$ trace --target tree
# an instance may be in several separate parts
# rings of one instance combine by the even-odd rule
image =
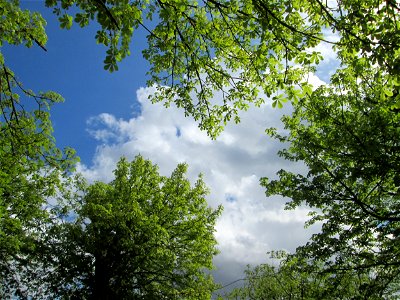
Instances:
[[[81,299],[209,299],[215,286],[210,275],[204,271],[212,268],[212,257],[217,253],[214,235],[214,226],[217,218],[221,211],[221,206],[214,210],[208,207],[205,197],[208,192],[201,176],[192,188],[185,176],[187,165],[179,164],[170,177],[159,176],[156,166],[139,156],[129,164],[124,158],[120,160],[114,173],[116,178],[109,184],[97,182],[87,188],[81,196],[80,205],[60,224],[55,225],[49,232],[45,245],[47,249],[48,273],[41,278],[43,293],[51,296]]]
[[[56,147],[52,132],[52,128],[48,109],[55,96],[51,93],[35,95],[31,92],[27,92],[33,99],[37,101],[38,109],[28,111],[15,108],[20,105],[18,95],[12,90],[22,88],[16,80],[12,72],[5,67],[0,72],[0,77],[7,80],[2,80],[0,87],[0,108],[2,112],[0,123],[0,243],[0,294],[9,289],[23,289],[24,285],[17,274],[25,269],[27,262],[35,260],[37,243],[45,225],[50,220],[49,197],[53,197],[63,188],[66,177],[72,170],[77,159],[72,149],[66,149],[62,151]]]
[[[108,47],[104,63],[105,69],[112,71],[118,70],[118,62],[128,56],[134,30],[141,26],[148,31],[148,47],[142,54],[151,64],[149,85],[157,85],[159,92],[152,96],[152,101],[164,101],[167,107],[172,101],[199,122],[199,126],[215,138],[223,129],[224,124],[233,118],[235,122],[240,122],[239,111],[247,109],[251,104],[259,105],[265,101],[265,95],[273,98],[273,106],[282,107],[284,102],[289,100],[294,103],[311,92],[311,87],[307,82],[307,76],[323,58],[313,47],[321,43],[333,45],[342,65],[350,65],[355,69],[377,65],[381,70],[382,81],[392,90],[396,81],[400,81],[398,65],[399,58],[398,43],[400,39],[398,20],[400,8],[395,1],[389,0],[382,3],[375,1],[348,0],[333,2],[314,0],[257,0],[253,1],[243,0],[164,1],[66,0],[46,0],[46,4],[58,15],[61,27],[68,29],[76,22],[83,28],[94,20],[100,25],[95,41]],[[32,22],[20,24],[13,18],[6,18],[4,28],[9,29],[6,40],[15,43],[13,36],[14,32],[18,33],[16,40],[30,46],[35,43],[44,48],[45,37],[43,19],[37,14],[33,14]],[[329,40],[324,36],[328,31],[337,34],[337,40]],[[2,4],[4,12],[11,7]],[[19,2],[14,0],[12,6],[17,6]]]
[[[392,282],[399,279],[400,252],[399,234],[400,226],[400,196],[399,166],[400,116],[398,108],[399,98],[399,83],[389,76],[383,75],[380,67],[364,68],[362,72],[350,66],[339,71],[332,79],[332,86],[321,86],[308,97],[300,100],[292,115],[282,118],[288,134],[279,134],[273,130],[269,132],[281,141],[290,143],[288,148],[279,154],[289,160],[303,162],[307,168],[307,174],[297,174],[282,170],[278,172],[279,178],[274,180],[263,179],[262,183],[266,188],[267,195],[277,194],[290,198],[286,208],[292,209],[304,204],[310,206],[314,211],[308,224],[321,223],[323,228],[320,233],[313,235],[311,241],[296,250],[296,255],[303,258],[321,262],[325,272],[329,272],[339,278],[343,274],[355,271],[359,274],[368,276],[372,279],[370,283],[360,286],[366,298],[376,296],[383,296],[391,286]],[[364,61],[360,57],[359,64]]]
[[[272,264],[262,264],[253,268],[248,267],[244,274],[246,274],[244,286],[235,289],[228,294],[226,299],[269,299],[273,300],[284,299],[289,299],[293,300],[300,299],[366,299],[363,294],[363,290],[358,288],[372,279],[362,274],[358,274],[355,270],[337,278],[332,274],[322,272],[321,265],[310,263],[301,258],[289,255],[285,252],[280,251],[272,253],[271,258],[280,260],[278,268]],[[370,297],[367,299],[382,299]]]
[[[306,78],[323,57],[312,48],[321,43],[327,43],[335,47],[340,61],[345,65],[351,65],[360,58],[366,59],[368,66],[376,64],[386,73],[398,78],[399,40],[398,19],[400,9],[396,1],[389,0],[385,2],[376,1],[346,0],[342,1],[298,0],[241,0],[164,1],[64,0],[47,0],[46,5],[53,8],[59,19],[62,28],[70,28],[75,20],[82,28],[95,19],[101,26],[96,35],[97,42],[108,47],[104,68],[113,72],[118,69],[117,63],[128,55],[132,36],[136,28],[143,27],[148,33],[148,47],[142,54],[151,64],[149,85],[157,84],[159,92],[153,97],[152,101],[164,101],[167,106],[172,102],[199,121],[199,125],[214,137],[223,130],[223,124],[232,119],[239,123],[238,111],[247,109],[251,104],[259,105],[265,101],[263,94],[273,97],[273,105],[280,107],[288,100],[295,102],[311,90]],[[329,39],[324,35],[331,32],[337,34],[338,39]]]
[[[305,202],[317,211],[311,222],[324,220],[322,233],[314,236],[312,241],[297,251],[299,255],[321,261],[325,269],[338,275],[355,270],[374,279],[364,290],[366,296],[385,293],[393,280],[397,279],[398,253],[397,231],[399,218],[398,195],[398,112],[400,108],[399,83],[399,7],[396,1],[346,0],[335,3],[316,0],[236,1],[231,0],[173,1],[53,0],[47,0],[46,4],[59,16],[61,27],[69,29],[74,21],[84,28],[94,19],[101,25],[96,37],[97,42],[108,47],[104,67],[111,71],[117,70],[117,62],[128,55],[133,30],[140,26],[148,30],[148,48],[143,54],[151,63],[149,84],[157,84],[160,90],[151,100],[156,101],[174,102],[199,121],[201,127],[215,137],[223,128],[223,124],[231,119],[239,122],[238,113],[253,103],[257,106],[263,102],[262,93],[273,97],[273,106],[280,107],[289,99],[294,107],[294,114],[285,118],[284,122],[290,132],[288,136],[275,136],[291,144],[289,150],[281,153],[288,159],[302,161],[310,168],[308,176],[281,171],[279,180],[264,181],[268,194],[279,194],[293,198],[288,207],[295,207]],[[13,43],[37,44],[44,48],[44,23],[39,15],[19,11],[18,1],[3,1],[0,6],[4,16],[0,23],[4,40]],[[332,78],[330,85],[313,92],[305,77],[323,57],[312,49],[320,43],[333,44],[342,66]],[[337,33],[337,40],[326,40],[325,31]]]
[[[13,291],[18,295],[23,295],[26,287],[26,282],[30,280],[30,270],[40,258],[38,247],[46,225],[51,219],[49,197],[54,197],[56,193],[62,190],[66,176],[71,172],[77,159],[72,149],[61,150],[56,147],[49,111],[52,103],[61,101],[62,97],[52,92],[36,94],[32,91],[24,88],[12,71],[5,65],[3,57],[0,52],[0,176],[0,298]],[[21,11],[14,1],[0,1],[0,9],[2,16],[0,23],[0,45],[5,41],[9,43],[25,43],[29,46],[34,41],[41,45],[44,41],[43,33],[36,28],[45,21],[39,15]],[[32,26],[31,31],[25,31],[27,25]]]
[[[281,264],[277,267],[272,264],[262,264],[252,268],[248,266],[245,272],[245,282],[242,287],[236,288],[227,295],[226,299],[269,299],[273,300],[282,299],[327,299],[322,297],[321,290],[324,281],[323,277],[314,277],[313,274],[303,272],[299,269],[291,262],[284,260],[287,254],[283,252],[272,253],[271,258],[281,260]]]

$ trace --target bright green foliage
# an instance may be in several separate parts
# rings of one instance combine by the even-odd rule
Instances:
[[[266,177],[261,182],[267,189],[267,195],[277,194],[290,198],[286,208],[292,209],[305,204],[315,210],[309,223],[322,222],[322,232],[313,236],[310,242],[296,250],[296,256],[321,265],[324,273],[331,274],[331,286],[340,286],[342,277],[351,276],[355,273],[369,279],[358,287],[362,299],[395,297],[399,288],[394,284],[399,281],[400,251],[399,233],[400,229],[400,177],[399,173],[400,159],[398,154],[400,149],[400,97],[399,92],[400,80],[398,64],[399,58],[399,8],[394,0],[381,3],[370,1],[341,1],[343,15],[333,15],[338,21],[335,28],[340,34],[340,44],[335,45],[343,66],[332,76],[330,84],[309,92],[293,104],[294,110],[293,114],[282,119],[288,134],[278,134],[273,129],[267,132],[291,146],[287,150],[281,151],[280,155],[289,160],[303,162],[308,168],[307,174],[294,174],[284,170],[278,171],[279,179],[270,181]]]
[[[5,41],[9,44],[16,45],[24,44],[25,46],[30,47],[35,43],[43,48],[47,40],[47,37],[44,30],[46,22],[39,13],[20,9],[18,0],[0,0],[0,12],[1,16],[0,23],[0,45],[1,47]],[[1,58],[0,63],[4,64],[3,58]]]
[[[294,108],[293,114],[282,119],[289,134],[280,135],[271,131],[274,136],[290,144],[288,149],[280,152],[280,155],[289,160],[304,162],[308,169],[307,174],[296,174],[283,170],[278,173],[280,179],[270,181],[266,178],[261,181],[267,189],[267,195],[278,194],[291,199],[286,206],[291,209],[306,204],[315,210],[309,224],[322,221],[322,232],[313,236],[311,241],[304,246],[297,249],[297,255],[324,263],[324,269],[340,278],[339,274],[356,271],[360,274],[368,275],[375,279],[370,285],[363,287],[366,296],[379,295],[385,293],[391,282],[398,278],[400,262],[400,244],[399,240],[400,224],[400,115],[397,106],[399,99],[399,84],[393,81],[394,75],[390,76],[381,71],[380,67],[367,68],[368,64],[361,57],[357,63],[364,63],[364,68],[359,70],[350,67],[340,70],[332,78],[332,85],[328,87],[320,87],[307,98],[302,99]]]
[[[332,286],[339,285],[340,278],[352,278],[355,271],[360,277],[372,279],[359,285],[365,299],[390,294],[391,283],[398,279],[400,250],[398,239],[400,217],[399,208],[399,139],[400,79],[399,58],[400,30],[398,21],[400,9],[396,1],[348,0],[339,1],[301,0],[203,0],[199,2],[191,0],[140,1],[124,0],[47,0],[46,4],[59,16],[60,26],[69,29],[76,21],[82,28],[94,19],[100,26],[96,36],[97,42],[106,46],[105,70],[116,71],[119,61],[128,55],[133,32],[140,26],[149,32],[148,47],[143,54],[151,64],[149,84],[155,84],[160,88],[152,101],[164,101],[167,107],[172,101],[200,122],[201,127],[214,137],[223,129],[224,123],[232,119],[239,122],[238,111],[247,109],[250,104],[261,105],[263,93],[272,97],[274,107],[282,107],[289,99],[294,107],[294,114],[283,119],[289,135],[281,136],[269,131],[278,138],[291,144],[289,149],[281,153],[286,159],[304,162],[309,170],[307,176],[280,171],[278,181],[263,180],[268,195],[277,194],[292,198],[287,207],[294,208],[304,203],[314,208],[315,213],[311,222],[324,221],[321,233],[314,235],[312,241],[297,250],[298,259],[309,259],[331,274]],[[76,211],[88,217],[101,216],[100,221],[81,226],[86,219],[79,217],[75,223],[65,223],[65,244],[54,241],[56,249],[66,248],[65,261],[79,261],[59,276],[65,284],[62,289],[80,292],[82,285],[91,287],[88,274],[93,274],[92,259],[96,253],[88,251],[100,241],[94,229],[117,222],[107,214],[115,215],[109,195],[119,186],[115,182],[110,185],[97,184],[90,188],[82,208]],[[0,0],[0,35],[2,42],[30,45],[45,47],[44,21],[39,15],[21,11],[17,1]],[[331,84],[313,92],[305,77],[323,57],[310,49],[320,43],[333,44],[342,66],[332,78]],[[7,83],[15,80],[0,56],[3,72],[1,85],[5,103],[2,121],[7,128],[14,128],[17,121],[14,106],[20,102]],[[152,233],[135,213],[135,217],[153,242]],[[331,31],[337,34],[337,40],[328,40],[322,33]],[[10,154],[15,144],[9,142],[1,152]],[[25,174],[19,170],[7,168],[6,174]],[[77,265],[91,268],[76,275]],[[151,283],[148,294],[161,291]],[[74,245],[75,253],[68,252],[67,241]],[[29,132],[38,128],[23,124]],[[170,254],[160,251],[167,262]],[[53,153],[52,142],[47,150]],[[164,291],[169,296],[173,288]],[[16,120],[7,123],[8,117]],[[92,243],[85,239],[90,235]]]
[[[371,279],[366,276],[355,271],[337,276],[322,272],[320,266],[307,264],[304,260],[293,256],[289,256],[284,252],[277,252],[272,254],[272,258],[281,260],[278,268],[271,264],[262,264],[253,268],[247,267],[244,287],[237,288],[228,294],[224,299],[240,299],[257,300],[261,299],[282,300],[290,299],[295,300],[346,299],[390,299],[390,297],[377,297],[371,296],[365,297],[364,290],[358,288],[362,285],[368,283]]]
[[[74,153],[71,149],[67,149],[63,152],[55,146],[55,142],[52,135],[53,131],[49,117],[49,106],[51,102],[59,100],[59,96],[50,92],[37,95],[23,89],[9,69],[2,65],[0,72],[0,108],[2,112],[0,120],[0,241],[0,285],[4,285],[0,290],[0,294],[8,288],[13,289],[24,284],[20,282],[16,273],[22,272],[21,268],[25,269],[26,260],[35,260],[36,246],[44,224],[49,221],[49,215],[45,206],[49,197],[55,196],[56,192],[63,189],[62,177],[71,171],[76,160]],[[37,105],[37,109],[30,111],[22,109],[22,101],[15,90],[21,91],[26,101],[32,101]]]
[[[63,152],[56,147],[51,124],[49,110],[52,103],[63,101],[60,96],[52,92],[36,94],[29,90],[24,89],[11,70],[6,67],[2,54],[0,53],[0,227],[0,298],[13,292],[21,296],[26,286],[25,280],[29,281],[28,271],[40,257],[38,247],[44,226],[49,220],[49,212],[46,207],[49,197],[55,196],[56,192],[63,189],[62,177],[71,171],[76,160],[74,153],[71,149],[67,149]],[[43,46],[46,40],[46,36],[43,29],[44,21],[39,14],[19,10],[18,1],[0,1],[0,45],[4,42],[17,45],[24,44],[29,47],[34,43]]]
[[[73,296],[79,299],[209,299],[215,286],[210,275],[205,273],[205,269],[213,269],[212,257],[217,253],[213,227],[222,208],[214,210],[208,207],[205,197],[208,191],[200,177],[192,188],[185,176],[187,165],[179,164],[170,177],[159,176],[156,166],[139,156],[130,163],[121,158],[115,171],[115,180],[108,184],[98,182],[88,187],[81,197],[80,206],[75,208],[74,219],[55,226],[49,235],[48,246],[48,261],[54,263],[48,267],[51,271],[41,280],[53,296],[69,297]]]
[[[399,9],[395,1],[347,0],[336,3],[317,0],[258,0],[254,1],[220,0],[173,0],[164,1],[130,0],[119,1],[113,0],[46,0],[46,4],[58,15],[61,27],[68,29],[76,22],[79,26],[84,27],[94,20],[101,26],[96,35],[97,42],[107,47],[104,68],[110,71],[117,71],[119,62],[129,55],[131,42],[135,30],[140,26],[148,32],[148,47],[142,54],[151,64],[149,85],[157,84],[159,92],[152,96],[152,101],[164,101],[167,107],[172,102],[199,121],[199,126],[214,137],[223,130],[223,125],[232,118],[239,123],[238,111],[247,109],[251,104],[260,105],[264,100],[263,95],[272,96],[274,107],[281,107],[288,99],[294,103],[311,92],[310,86],[306,81],[307,76],[324,57],[311,49],[321,43],[334,45],[342,64],[352,65],[361,57],[368,68],[376,63],[385,72],[398,77],[400,71],[398,67],[399,56],[398,45],[400,40],[398,19]],[[43,21],[36,14],[30,26],[39,45],[43,44]],[[327,32],[337,33],[337,39],[329,39],[323,35]],[[27,45],[31,45],[34,40],[27,38]],[[17,26],[15,22],[9,26]]]
[[[97,0],[92,1],[80,0],[47,0],[46,5],[53,8],[59,19],[62,28],[71,28],[72,19],[82,27],[87,26],[94,18],[101,26],[96,35],[97,42],[104,45],[108,48],[104,64],[105,70],[114,71],[118,69],[117,63],[129,54],[129,47],[134,30],[140,26],[148,31],[148,48],[143,52],[144,56],[151,64],[149,85],[157,84],[160,88],[152,101],[164,101],[167,106],[173,101],[187,113],[200,122],[200,127],[207,130],[214,138],[223,128],[223,124],[233,118],[238,123],[238,111],[248,108],[251,103],[258,105],[263,102],[259,92],[271,95],[280,88],[293,92],[295,86],[312,68],[321,58],[320,54],[305,49],[318,44],[324,24],[320,14],[321,9],[310,1],[276,1],[265,3],[258,1],[209,0],[197,2],[192,0],[164,1],[137,0],[133,1]],[[289,62],[299,62],[302,66],[293,66]],[[214,94],[218,96],[219,100],[211,100]],[[278,106],[282,106],[282,101],[277,100]],[[310,16],[303,18],[301,13]],[[73,16],[68,14],[74,12]]]
[[[135,0],[128,1],[102,0],[87,1],[83,0],[47,0],[46,4],[59,16],[61,27],[68,28],[72,25],[72,16],[68,15],[73,10],[75,22],[84,27],[94,18],[101,26],[96,35],[97,42],[108,47],[104,63],[107,70],[114,71],[118,69],[117,63],[129,54],[129,47],[134,30],[141,26],[148,31],[148,48],[142,53],[151,64],[149,85],[158,84],[159,91],[151,100],[156,101],[165,101],[166,106],[174,102],[197,120],[201,128],[206,130],[213,138],[223,129],[223,125],[232,118],[239,123],[238,111],[247,109],[250,104],[260,105],[264,100],[261,95],[273,96],[273,106],[282,107],[287,100],[295,102],[311,89],[304,78],[324,58],[311,48],[321,43],[333,44],[343,64],[351,64],[356,57],[364,57],[370,65],[376,63],[398,76],[399,42],[398,6],[396,1],[348,0],[336,2],[315,0],[200,0],[167,0],[163,1]],[[327,32],[333,32],[338,35],[338,40],[328,39],[323,34]]]

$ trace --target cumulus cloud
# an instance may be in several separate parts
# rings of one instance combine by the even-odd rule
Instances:
[[[333,33],[330,29],[325,29],[323,32],[325,41],[326,40],[331,43],[321,42],[315,47],[308,49],[309,52],[315,51],[321,53],[323,60],[318,67],[316,74],[322,81],[328,82],[331,76],[333,75],[340,64],[338,59],[337,54],[333,49],[334,43],[338,42],[340,38],[338,33]],[[328,1],[328,5],[331,7],[335,7],[337,5],[336,0],[332,1]]]
[[[285,161],[277,156],[277,151],[284,146],[264,134],[265,129],[272,126],[279,126],[281,114],[290,112],[290,106],[286,105],[282,110],[272,109],[270,101],[258,108],[253,108],[242,114],[242,122],[238,125],[230,124],[217,140],[211,140],[204,132],[199,130],[196,123],[191,118],[185,118],[182,111],[172,106],[167,109],[161,104],[151,104],[148,100],[148,96],[155,91],[154,88],[142,88],[137,91],[137,100],[141,106],[141,113],[129,119],[119,119],[112,115],[105,113],[91,118],[88,122],[88,130],[99,143],[91,166],[79,165],[78,170],[90,181],[100,180],[107,182],[113,179],[112,171],[121,156],[131,159],[140,154],[158,165],[162,175],[169,175],[179,162],[185,162],[189,164],[188,176],[193,182],[201,172],[211,192],[208,198],[210,206],[214,207],[223,204],[224,211],[216,226],[216,235],[219,245],[220,254],[215,257],[216,270],[215,277],[222,284],[241,278],[244,267],[248,264],[254,265],[267,261],[266,252],[279,249],[294,250],[297,246],[306,242],[313,230],[304,230],[303,225],[307,217],[308,210],[284,211],[285,199],[277,197],[266,198],[263,189],[259,184],[259,179],[265,176],[273,179],[277,171],[282,168],[302,171],[304,166]]]

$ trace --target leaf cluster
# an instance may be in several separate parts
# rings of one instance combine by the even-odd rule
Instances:
[[[239,111],[248,109],[251,104],[260,105],[265,101],[263,94],[269,96],[280,90],[288,90],[290,95],[295,94],[296,86],[312,68],[316,64],[322,59],[320,54],[306,50],[318,44],[325,23],[321,22],[313,3],[297,1],[276,1],[272,2],[254,1],[213,0],[201,1],[184,0],[176,1],[103,1],[99,0],[87,1],[71,0],[53,1],[47,0],[46,5],[52,8],[59,17],[61,27],[69,29],[74,21],[84,28],[94,19],[101,26],[96,35],[97,42],[106,46],[105,70],[114,71],[118,69],[118,62],[128,55],[132,36],[135,30],[140,27],[147,31],[148,47],[143,51],[143,55],[151,64],[149,85],[157,85],[158,93],[150,100],[163,101],[167,107],[173,102],[184,110],[186,115],[190,115],[199,121],[199,126],[215,138],[223,129],[223,125],[232,119],[236,122],[240,122]],[[282,101],[278,100],[276,105],[281,106]]]
[[[399,169],[400,114],[397,108],[399,90],[395,75],[390,75],[377,66],[368,68],[368,64],[362,56],[357,63],[364,63],[363,71],[351,66],[340,69],[332,78],[332,86],[322,86],[296,105],[293,114],[282,119],[289,134],[283,136],[273,132],[273,136],[291,145],[279,154],[288,160],[304,162],[308,170],[306,174],[298,174],[283,170],[278,172],[279,179],[275,180],[262,179],[262,185],[266,187],[267,195],[278,194],[291,199],[287,204],[288,210],[306,204],[314,210],[307,225],[317,223],[322,224],[321,232],[313,236],[310,242],[297,249],[297,254],[301,257],[322,262],[326,271],[336,275],[338,279],[344,274],[355,272],[371,277],[373,281],[363,287],[366,296],[381,295],[386,293],[392,282],[398,279],[399,249],[398,231],[400,226]]]
[[[31,272],[35,267],[36,261],[41,254],[39,248],[45,226],[51,221],[50,204],[49,200],[64,189],[65,178],[72,171],[77,159],[73,150],[68,148],[63,150],[58,149],[53,135],[53,130],[50,118],[50,108],[53,103],[62,101],[61,96],[53,92],[36,93],[23,87],[12,70],[7,67],[3,56],[0,52],[0,211],[0,297],[14,293],[18,296],[24,297],[27,282],[31,280]],[[2,1],[0,3],[0,47],[4,43],[15,45],[22,44],[30,48],[35,43],[44,49],[47,38],[44,29],[45,22],[40,14],[20,9],[18,1]]]
[[[109,184],[97,182],[87,187],[78,197],[77,206],[61,224],[56,224],[50,230],[46,241],[48,268],[53,271],[42,278],[42,284],[50,295],[84,299],[209,299],[215,286],[211,277],[203,271],[213,268],[212,257],[217,253],[214,235],[214,226],[217,218],[221,211],[220,207],[215,210],[208,207],[205,198],[208,191],[200,177],[192,188],[185,176],[187,165],[180,164],[169,177],[160,176],[156,166],[139,156],[131,163],[121,158],[114,173],[116,178]]]
[[[140,27],[148,32],[148,47],[142,53],[151,64],[149,86],[156,85],[159,92],[151,97],[152,102],[163,101],[167,107],[173,102],[200,123],[198,125],[214,138],[222,131],[225,124],[231,120],[240,122],[239,111],[248,109],[250,105],[261,105],[267,97],[273,96],[273,106],[280,108],[289,100],[295,103],[303,96],[310,93],[310,86],[305,78],[323,58],[319,52],[312,50],[321,43],[331,44],[335,49],[342,64],[351,65],[358,56],[367,59],[369,65],[378,64],[391,74],[398,74],[398,22],[399,8],[393,0],[382,4],[376,1],[347,0],[335,2],[287,0],[265,1],[208,0],[128,1],[98,0],[89,1],[71,0],[47,0],[46,5],[52,8],[59,17],[61,28],[70,28],[75,20],[82,28],[94,19],[101,26],[96,35],[96,41],[108,48],[104,62],[105,70],[114,71],[118,69],[118,62],[127,56],[134,31]],[[334,38],[325,37],[327,33],[336,34]]]
[[[271,252],[271,258],[275,260],[278,259],[278,265],[271,263],[267,263],[252,267],[249,266],[245,272],[245,282],[243,286],[235,289],[225,296],[225,299],[272,299],[276,300],[285,299],[346,299],[350,300],[361,299],[396,299],[388,295],[381,297],[374,295],[366,295],[365,290],[359,287],[367,286],[371,282],[371,278],[356,271],[335,275],[325,272],[321,263],[313,261],[311,263],[304,259],[296,255],[291,255],[283,251]]]

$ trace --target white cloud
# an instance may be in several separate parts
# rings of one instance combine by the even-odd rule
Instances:
[[[185,118],[183,112],[172,106],[168,110],[160,103],[152,104],[147,99],[148,95],[154,92],[154,88],[140,88],[137,93],[137,99],[141,105],[141,114],[128,120],[118,119],[108,113],[91,118],[88,123],[88,131],[102,144],[97,147],[92,166],[79,165],[78,170],[91,181],[97,180],[110,181],[113,176],[112,171],[121,156],[132,159],[139,153],[158,165],[162,175],[169,175],[179,162],[189,163],[189,178],[194,181],[199,173],[204,174],[204,180],[210,188],[209,204],[214,207],[220,204],[224,205],[224,211],[216,227],[216,235],[221,253],[214,259],[218,269],[215,274],[222,283],[242,277],[243,267],[247,264],[259,264],[267,259],[266,252],[279,249],[293,250],[309,238],[311,231],[303,228],[304,222],[307,218],[307,210],[283,211],[285,200],[278,197],[266,199],[263,188],[259,184],[260,177],[266,176],[272,179],[279,169],[286,168],[302,170],[302,165],[294,165],[278,157],[276,153],[283,146],[264,134],[265,128],[279,125],[281,115],[291,110],[288,104],[283,110],[272,109],[270,101],[259,108],[252,108],[242,114],[242,122],[238,125],[230,124],[219,138],[213,141],[203,132],[198,129],[196,124],[191,118]]]

